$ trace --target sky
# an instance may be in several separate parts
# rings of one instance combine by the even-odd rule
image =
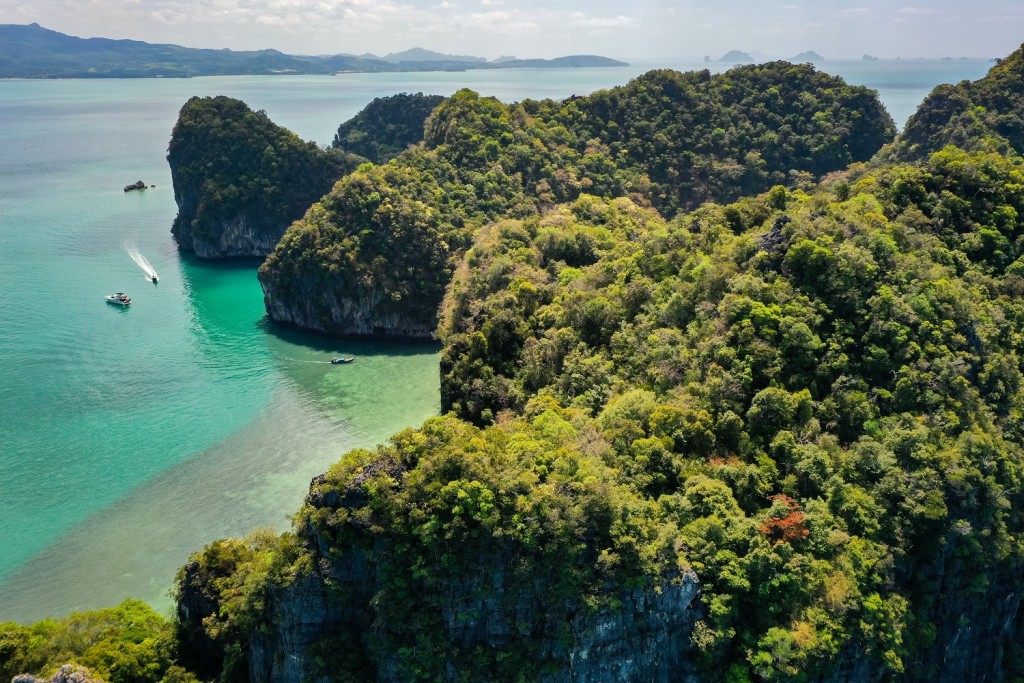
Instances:
[[[815,50],[827,59],[859,58],[865,53],[880,57],[1001,57],[1024,43],[1024,0],[634,0],[262,0],[0,0],[0,24],[35,24],[80,37],[124,38],[197,47],[245,50],[272,48],[291,54],[386,54],[418,46],[442,52],[490,57],[548,58],[572,54],[596,54],[633,61],[686,60],[709,55],[715,60],[730,49],[744,50],[759,59],[791,57],[805,50]]]

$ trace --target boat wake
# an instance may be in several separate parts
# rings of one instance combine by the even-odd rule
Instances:
[[[133,261],[145,272],[147,280],[156,281],[158,277],[155,269],[134,245],[125,245],[124,248]]]

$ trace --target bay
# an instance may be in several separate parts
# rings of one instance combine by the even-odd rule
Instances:
[[[0,620],[29,620],[113,604],[126,597],[140,597],[167,611],[173,574],[189,554],[211,540],[265,526],[283,530],[301,501],[310,479],[352,448],[371,446],[439,411],[438,347],[427,345],[329,340],[280,329],[266,321],[254,263],[208,264],[180,255],[168,232],[176,211],[165,154],[178,109],[190,96],[223,94],[241,99],[307,139],[328,145],[335,129],[375,97],[408,91],[448,95],[465,86],[506,101],[544,97],[563,98],[621,84],[653,67],[726,69],[729,65],[679,63],[595,69],[553,69],[318,76],[0,82],[0,280],[8,294],[0,300]],[[818,67],[877,90],[899,125],[934,85],[982,76],[990,65],[981,60],[824,63]],[[127,310],[105,304],[102,297],[112,291],[127,291],[134,301]],[[358,356],[355,364],[332,367],[325,359],[341,354]],[[156,187],[126,194],[121,186],[139,179]],[[146,281],[142,257],[159,273],[159,284]]]

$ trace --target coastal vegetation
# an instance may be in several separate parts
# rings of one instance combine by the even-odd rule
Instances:
[[[689,676],[728,681],[906,680],[927,682],[1021,677],[1020,581],[1024,578],[1024,367],[1019,346],[1024,335],[1024,171],[1008,121],[1019,112],[1020,53],[1013,54],[980,85],[955,86],[987,106],[970,127],[953,110],[922,110],[916,127],[891,145],[893,125],[872,94],[801,66],[780,63],[735,69],[721,76],[660,71],[590,97],[506,105],[465,90],[439,104],[425,121],[423,141],[384,164],[364,164],[335,184],[287,233],[259,271],[269,300],[334,333],[351,323],[331,318],[346,297],[362,302],[366,319],[437,333],[442,342],[442,414],[372,450],[355,450],[314,481],[290,532],[215,542],[195,554],[177,576],[178,615],[172,630],[132,603],[92,618],[98,635],[74,648],[57,647],[63,623],[0,627],[0,666],[45,674],[61,661],[75,661],[115,680],[114,653],[151,668],[150,680],[474,681],[665,680]],[[351,130],[382,136],[378,150],[410,140],[408,120],[393,130],[367,117]],[[952,130],[966,130],[960,146],[938,144]]]
[[[18,675],[34,675],[47,679],[61,667],[71,661],[84,668],[89,679],[111,683],[190,683],[198,680],[179,665],[174,664],[175,648],[172,623],[138,600],[129,600],[116,607],[74,614],[61,620],[46,619],[27,626],[0,622],[0,680],[9,681]]]
[[[341,124],[333,139],[332,146],[357,155],[376,164],[382,164],[397,156],[409,147],[422,141],[425,121],[434,109],[445,99],[441,96],[433,95],[399,93],[389,97],[376,98],[350,120]]]
[[[811,183],[814,177],[867,159],[894,136],[894,125],[874,94],[803,65],[779,63],[737,68],[723,74],[652,71],[621,87],[561,102],[528,100],[511,106],[464,89],[445,101],[426,120],[423,144],[382,166],[364,166],[338,184],[287,232],[259,271],[273,319],[328,333],[432,336],[437,325],[436,312],[453,269],[475,230],[498,218],[535,216],[585,193],[611,197],[629,196],[670,216],[709,200],[728,201],[784,183]]]
[[[272,599],[316,576],[346,616],[326,622],[311,650],[339,657],[306,661],[333,679],[434,680],[453,670],[474,680],[540,680],[548,667],[566,667],[581,616],[614,609],[618,586],[655,586],[696,573],[702,592],[687,656],[711,679],[784,681],[826,678],[854,664],[881,675],[928,681],[951,669],[943,654],[953,634],[993,659],[964,664],[968,673],[1001,664],[1019,601],[1002,599],[1022,568],[1022,412],[1021,362],[1010,340],[1020,333],[1019,224],[998,218],[1024,209],[1021,164],[998,155],[949,149],[918,165],[856,167],[809,191],[781,188],[727,205],[708,205],[669,221],[630,200],[584,196],[539,216],[505,219],[477,232],[444,302],[443,400],[449,415],[397,436],[376,452],[352,452],[315,485],[277,559],[259,559],[260,566],[279,566],[277,583],[220,584],[228,596],[255,589],[261,597],[235,618],[243,625],[275,615]],[[484,628],[514,605],[547,605],[520,610],[514,642]],[[962,627],[1000,624],[974,644]],[[462,614],[463,630],[445,620],[450,609]],[[243,626],[234,641],[256,648]]]

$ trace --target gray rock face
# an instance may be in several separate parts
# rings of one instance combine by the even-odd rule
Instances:
[[[603,611],[594,617],[576,620],[573,625],[573,646],[569,652],[569,666],[544,680],[554,683],[599,683],[605,681],[649,681],[659,683],[698,681],[699,677],[690,656],[690,634],[697,615],[696,608],[699,585],[696,575],[689,571],[674,582],[668,582],[657,590],[636,590],[624,592],[619,609]]]
[[[287,226],[281,226],[280,231],[269,231],[263,226],[253,226],[251,220],[245,215],[236,215],[232,219],[207,228],[200,233],[184,221],[172,231],[178,243],[182,248],[192,252],[198,257],[206,259],[261,258],[273,250]],[[181,209],[181,213],[186,213],[185,209]]]
[[[700,680],[690,658],[690,633],[697,614],[698,581],[693,573],[685,573],[655,588],[623,591],[616,607],[569,619],[570,640],[544,639],[536,656],[547,664],[542,683],[600,683],[610,681],[642,681],[646,683],[685,683]],[[365,629],[356,627],[353,620],[369,607],[358,598],[367,598],[376,579],[364,553],[347,553],[350,570],[334,574],[329,584],[320,571],[302,576],[287,588],[271,592],[271,629],[252,634],[249,655],[250,680],[289,683],[327,683],[328,675],[316,675],[313,660],[326,643],[360,643],[373,623],[372,608]],[[466,580],[476,588],[460,583],[449,586],[447,602],[440,606],[447,648],[483,648],[500,650],[519,636],[519,628],[536,616],[530,612],[551,607],[528,601],[512,606],[491,590],[480,591],[484,583],[500,583],[504,572],[498,568],[488,576],[477,575]],[[376,682],[401,683],[404,679],[396,657],[386,653],[373,661]],[[340,603],[330,597],[328,585],[346,585],[349,601]],[[454,682],[463,680],[457,667],[449,661],[443,680]]]
[[[700,585],[695,574],[682,570],[642,588],[626,589],[609,588],[609,601],[593,612],[574,599],[551,599],[559,591],[540,574],[524,582],[512,570],[519,553],[507,544],[498,544],[493,552],[482,552],[472,568],[440,578],[443,596],[435,608],[445,656],[442,679],[454,683],[466,679],[453,652],[511,652],[527,638],[531,643],[530,658],[542,663],[538,680],[544,683],[598,683],[616,681],[655,683],[689,683],[699,681],[690,644],[691,629],[700,615],[699,600]],[[304,541],[313,558],[310,568],[285,586],[273,586],[268,594],[266,626],[250,634],[249,669],[251,681],[327,683],[330,673],[329,658],[343,656],[348,666],[359,661],[367,679],[385,683],[404,683],[409,672],[403,672],[400,653],[379,647],[381,634],[396,625],[388,624],[387,606],[378,604],[385,569],[374,560],[398,551],[386,535],[374,535],[368,546],[335,547],[328,535],[307,528]],[[357,509],[365,504],[358,482],[342,490],[319,491],[316,478],[307,502],[316,507]],[[401,467],[388,459],[377,463],[395,477],[402,476]]]
[[[97,678],[87,669],[80,666],[69,664],[65,664],[49,679],[42,679],[31,675],[25,674],[17,675],[11,679],[11,683],[104,683],[101,679]]]
[[[1019,571],[1012,571],[1003,566],[1001,571],[987,568],[987,582],[981,583],[976,572],[963,570],[960,560],[953,557],[949,549],[932,564],[926,579],[926,585],[934,600],[931,611],[932,621],[937,628],[935,642],[915,661],[907,664],[908,679],[922,683],[946,683],[1000,681],[1005,679],[1004,665],[1006,647],[1014,642],[1020,623],[1020,608],[1024,592]]]
[[[388,310],[388,306],[382,306],[386,295],[380,290],[361,291],[354,297],[343,291],[330,291],[310,286],[298,289],[303,293],[297,298],[293,293],[286,297],[280,293],[272,282],[261,276],[260,280],[264,293],[264,300],[267,313],[274,321],[329,335],[392,337],[428,340],[436,338],[436,319],[418,321],[398,310]]]

